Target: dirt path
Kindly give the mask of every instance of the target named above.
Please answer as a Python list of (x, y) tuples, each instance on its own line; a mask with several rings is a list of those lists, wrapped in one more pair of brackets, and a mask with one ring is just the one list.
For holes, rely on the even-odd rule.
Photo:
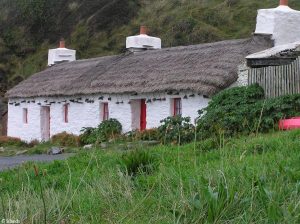
[(41, 162), (50, 162), (56, 160), (63, 160), (69, 158), (69, 157), (75, 155), (73, 154), (68, 154), (54, 155), (56, 156), (50, 155), (46, 155), (42, 154), (44, 155), (36, 155), (28, 156), (24, 155), (9, 157), (0, 157), (0, 172), (6, 169), (8, 169), (16, 167), (24, 162), (32, 161)]

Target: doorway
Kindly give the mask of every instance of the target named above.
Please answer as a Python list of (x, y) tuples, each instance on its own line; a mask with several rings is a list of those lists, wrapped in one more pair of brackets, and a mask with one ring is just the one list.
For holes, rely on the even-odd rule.
[(142, 131), (146, 129), (147, 127), (147, 107), (145, 99), (140, 99), (138, 100), (131, 100), (131, 105), (132, 123), (132, 130), (138, 130)]
[(50, 118), (51, 120), (50, 113), (50, 107), (44, 106), (42, 106), (41, 109), (41, 118), (40, 122), (41, 126), (41, 140), (44, 141), (49, 141), (50, 139)]
[(147, 111), (147, 106), (144, 98), (143, 100), (142, 98), (141, 102), (141, 106), (140, 119), (140, 130), (142, 131), (146, 129), (147, 121), (146, 123)]

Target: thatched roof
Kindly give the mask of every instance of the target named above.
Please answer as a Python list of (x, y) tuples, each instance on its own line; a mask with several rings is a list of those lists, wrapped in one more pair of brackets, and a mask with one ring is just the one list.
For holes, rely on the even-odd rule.
[(147, 93), (169, 91), (193, 91), (205, 95), (212, 95), (229, 86), (238, 79), (237, 69), (238, 65), (244, 61), (245, 56), (271, 47), (270, 40), (262, 36), (260, 37), (253, 37), (249, 39), (233, 40), (189, 46), (168, 48), (157, 50), (152, 50), (136, 53), (127, 53), (122, 55), (101, 57), (92, 59), (75, 61), (56, 65), (34, 75), (29, 78), (7, 92), (7, 97), (13, 98), (22, 97), (55, 96), (67, 96), (81, 94), (91, 94), (95, 93), (110, 94), (133, 93)]

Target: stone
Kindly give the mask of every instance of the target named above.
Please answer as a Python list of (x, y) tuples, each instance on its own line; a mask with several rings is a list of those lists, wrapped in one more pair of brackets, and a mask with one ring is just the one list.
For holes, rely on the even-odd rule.
[(27, 150), (22, 150), (17, 152), (16, 151), (16, 155), (22, 155), (27, 153), (29, 151)]
[(51, 155), (55, 155), (62, 154), (63, 153), (63, 149), (62, 149), (58, 147), (51, 147), (48, 151), (48, 153), (46, 154)]
[(0, 147), (0, 152), (5, 152), (5, 148), (4, 147)]
[(87, 149), (92, 149), (93, 145), (91, 144), (87, 145), (86, 145), (82, 148)]
[(101, 148), (104, 149), (108, 148), (108, 144), (106, 142), (102, 142), (100, 145)]

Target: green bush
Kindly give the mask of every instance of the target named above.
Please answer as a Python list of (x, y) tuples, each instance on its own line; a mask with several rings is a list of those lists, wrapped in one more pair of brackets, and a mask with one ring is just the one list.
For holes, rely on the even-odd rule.
[(198, 142), (196, 146), (199, 151), (206, 152), (218, 149), (219, 147), (219, 145), (216, 139), (210, 138), (199, 142)]
[(158, 129), (156, 128), (151, 128), (153, 129), (149, 129), (142, 131), (133, 131), (126, 133), (125, 138), (125, 140), (132, 141), (160, 141), (160, 134)]
[(267, 132), (278, 128), (278, 121), (283, 118), (296, 116), (300, 114), (300, 95), (289, 95), (272, 99), (264, 99), (264, 92), (262, 88), (257, 85), (253, 85), (246, 87), (238, 87), (225, 90), (214, 96), (208, 107), (199, 111), (200, 118), (198, 119), (197, 126), (197, 131), (201, 137), (206, 138), (218, 136), (220, 133), (226, 136), (231, 136), (239, 134), (247, 134), (261, 132)]
[(149, 174), (153, 171), (155, 170), (157, 164), (156, 161), (156, 157), (152, 155), (149, 151), (136, 149), (138, 150), (136, 150), (123, 154), (121, 162), (121, 166), (124, 168), (126, 173), (131, 176), (136, 176), (136, 175), (141, 173), (145, 174)]
[(56, 144), (60, 146), (69, 147), (76, 147), (80, 146), (80, 138), (78, 136), (71, 134), (70, 134), (66, 132), (63, 132), (52, 136), (51, 139), (51, 143)]
[(190, 122), (190, 118), (188, 117), (174, 116), (176, 117), (169, 117), (161, 121), (162, 124), (158, 129), (160, 136), (161, 141), (166, 144), (172, 143), (173, 144), (181, 144), (193, 141), (194, 140), (195, 132), (195, 127)]
[(114, 139), (115, 139), (121, 134), (122, 130), (122, 126), (120, 122), (118, 120), (114, 119), (111, 119), (104, 121), (96, 128), (84, 128), (81, 130), (82, 134), (81, 133), (80, 138), (83, 144), (96, 144)]

